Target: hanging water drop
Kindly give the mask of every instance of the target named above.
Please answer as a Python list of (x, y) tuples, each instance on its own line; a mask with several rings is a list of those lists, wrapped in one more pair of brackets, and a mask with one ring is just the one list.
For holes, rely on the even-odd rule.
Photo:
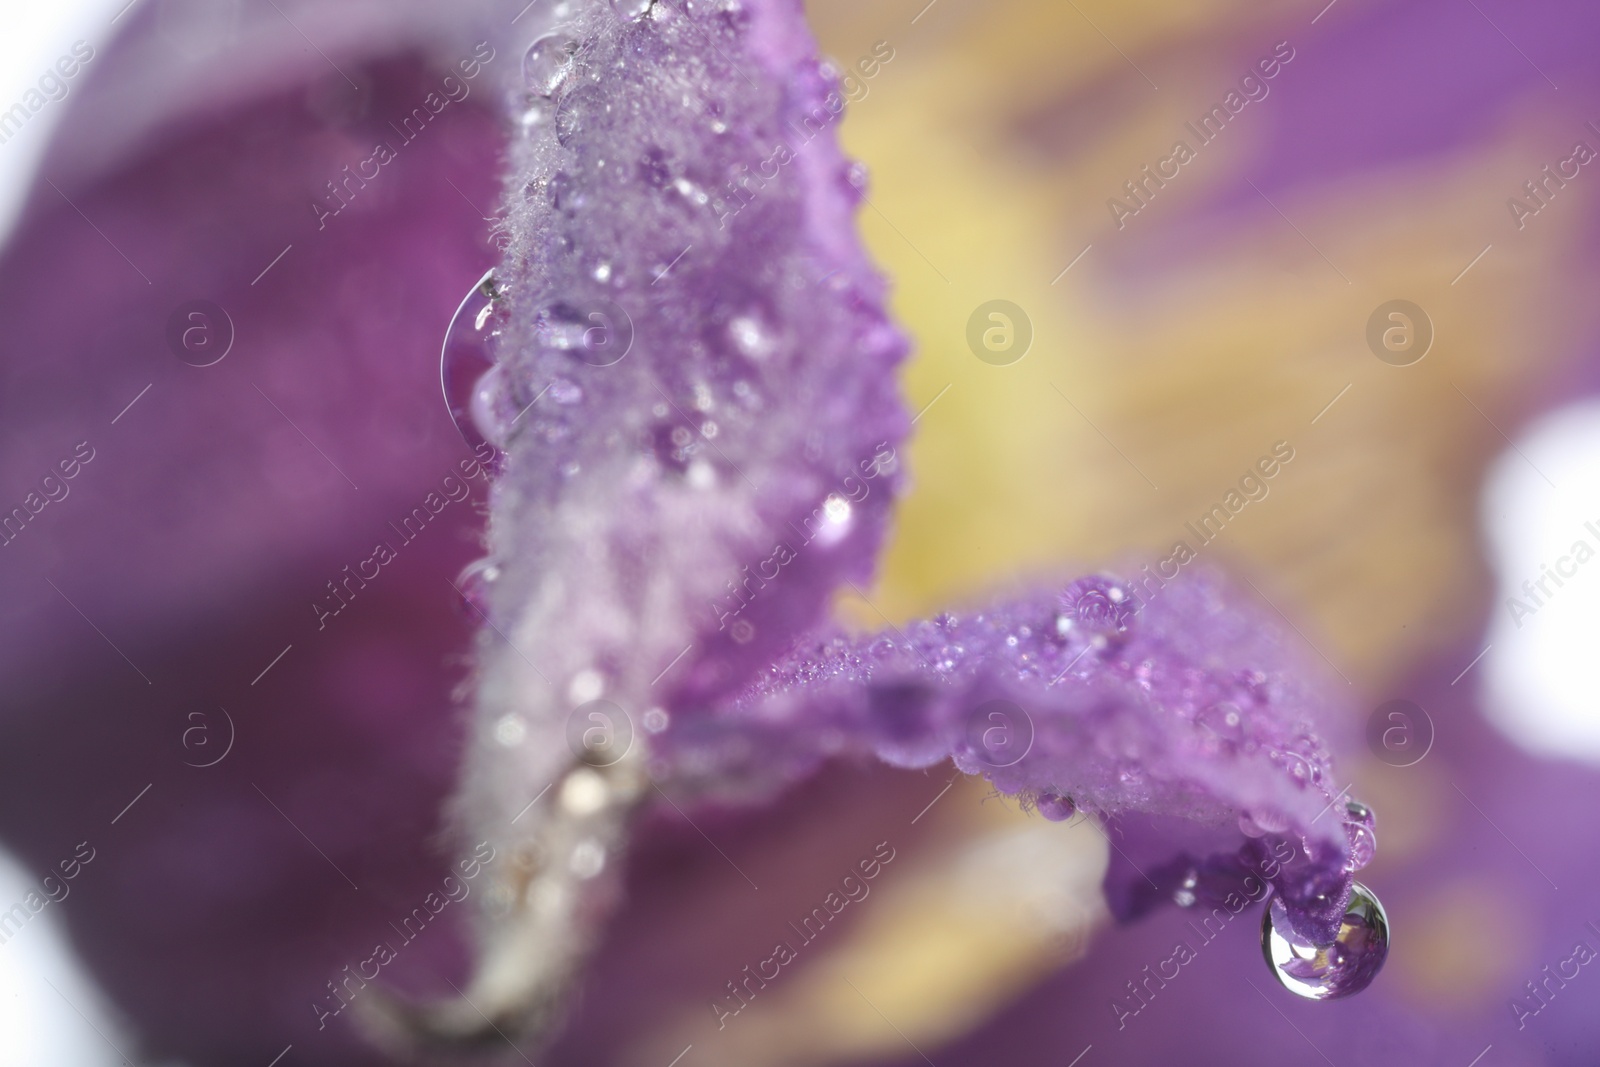
[(524, 55), (522, 63), (522, 73), (528, 89), (540, 96), (551, 97), (567, 76), (578, 46), (578, 41), (572, 36), (562, 33), (552, 33), (539, 38), (530, 45)]
[(1077, 809), (1074, 801), (1069, 797), (1052, 793), (1044, 793), (1039, 796), (1036, 802), (1036, 808), (1043, 817), (1051, 821), (1064, 821), (1072, 817)]
[(448, 411), (468, 447), (476, 452), (491, 438), (482, 431), (475, 413), (480, 384), (495, 367), (494, 339), (497, 335), (504, 290), (495, 282), (493, 270), (485, 273), (462, 300), (447, 329), (441, 355), (441, 386)]
[(1375, 817), (1370, 808), (1358, 801), (1350, 800), (1346, 805), (1344, 827), (1350, 847), (1350, 858), (1345, 868), (1352, 872), (1360, 870), (1370, 864), (1376, 854)]
[(1360, 882), (1352, 883), (1352, 894), (1335, 943), (1321, 948), (1311, 944), (1294, 931), (1281, 898), (1274, 896), (1262, 919), (1262, 948), (1269, 967), (1284, 987), (1306, 999), (1329, 1000), (1350, 996), (1367, 988), (1382, 967), (1390, 947), (1387, 916), (1379, 900)]

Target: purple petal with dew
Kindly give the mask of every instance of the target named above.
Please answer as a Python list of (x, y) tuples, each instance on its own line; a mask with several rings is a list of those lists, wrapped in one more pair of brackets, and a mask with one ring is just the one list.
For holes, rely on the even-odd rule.
[[(1203, 574), (1144, 589), (1110, 578), (1083, 579), (1060, 595), (1039, 591), (974, 614), (942, 616), (864, 639), (830, 635), (805, 643), (713, 716), (668, 729), (657, 756), (672, 773), (722, 790), (803, 775), (830, 756), (869, 752), (899, 766), (928, 766), (949, 757), (962, 772), (984, 774), (1002, 792), (1055, 810), (1063, 797), (1085, 812), (1112, 817), (1111, 849), (1142, 886), (1112, 884), (1112, 905), (1129, 918), (1188, 886), (1189, 900), (1220, 901), (1255, 874), (1260, 900), (1269, 881), (1287, 904), (1296, 929), (1319, 944), (1334, 941), (1349, 892), (1349, 852), (1342, 807), (1331, 788), (1331, 753), (1316, 731), (1338, 717), (1330, 685), (1309, 667), (1294, 637), (1242, 604), (1215, 575)], [(1122, 817), (1137, 821), (1133, 857), (1119, 842)], [(1152, 815), (1167, 833), (1160, 841), (1145, 827)]]
[[(538, 1032), (547, 1029), (578, 960), (590, 949), (610, 898), (631, 810), (644, 796), (644, 730), (732, 693), (824, 615), (833, 588), (869, 577), (887, 522), (907, 420), (892, 374), (907, 345), (883, 312), (884, 284), (860, 250), (853, 224), (862, 179), (833, 143), (844, 100), (816, 53), (798, 3), (658, 3), (590, 6), (529, 48), (513, 98), (514, 135), (501, 236), (506, 250), (485, 320), (493, 361), (468, 404), (476, 431), (504, 452), (491, 506), (490, 561), (474, 594), (490, 624), (481, 635), (474, 729), (457, 810), (471, 840), (487, 838), (517, 857), (488, 901), (510, 905), (485, 923), (485, 961), (467, 1000)], [(409, 1037), (470, 1039), (483, 1024), (475, 1006), (434, 1010)], [(586, 749), (599, 736), (623, 739), (613, 760)], [(551, 802), (528, 808), (554, 782)]]
[(507, 206), (506, 323), (500, 341), (504, 426), (496, 428), (510, 467), (497, 489), (491, 538), (505, 571), (488, 599), (510, 624), (541, 633), (544, 669), (557, 684), (576, 671), (599, 668), (630, 701), (660, 702), (653, 681), (691, 642), (695, 646), (662, 687), (676, 705), (708, 699), (741, 683), (820, 617), (835, 585), (869, 576), (894, 487), (895, 449), (907, 425), (892, 374), (907, 345), (883, 312), (884, 287), (854, 239), (853, 213), (861, 195), (831, 133), (843, 101), (820, 66), (796, 4), (685, 5), (660, 3), (634, 21), (600, 5), (562, 33), (574, 51), (551, 96), (526, 90)]

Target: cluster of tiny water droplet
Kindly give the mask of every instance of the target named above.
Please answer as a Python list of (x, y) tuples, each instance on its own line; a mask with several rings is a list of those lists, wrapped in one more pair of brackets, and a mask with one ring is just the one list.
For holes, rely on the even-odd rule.
[[(781, 174), (764, 167), (779, 143), (832, 159), (831, 132), (796, 120), (833, 75), (817, 66), (787, 91), (747, 71), (756, 62), (742, 53), (751, 15), (738, 0), (614, 0), (608, 5), (558, 5), (523, 55), (512, 107), (521, 136), (512, 156), (518, 175), (507, 203), (507, 280), (516, 282), (498, 375), (486, 367), (473, 406), (473, 433), (503, 448), (522, 438), (537, 443), (547, 468), (569, 477), (593, 462), (594, 444), (650, 461), (630, 478), (675, 478), (694, 489), (751, 479), (747, 467), (779, 452), (825, 468), (820, 480), (790, 479), (797, 495), (849, 474), (856, 460), (871, 455), (867, 423), (841, 410), (803, 425), (770, 419), (779, 400), (797, 414), (811, 396), (836, 394), (848, 377), (830, 369), (843, 358), (893, 363), (904, 343), (874, 305), (878, 290), (862, 287), (864, 262), (849, 269), (809, 257), (794, 228), (804, 219), (802, 162), (790, 162)], [(899, 416), (888, 381), (857, 396), (861, 412), (879, 412), (888, 428)], [(839, 163), (839, 182), (855, 203), (866, 178), (860, 165)], [(629, 349), (652, 365), (649, 376), (629, 370)], [(647, 382), (651, 404), (635, 404)]]

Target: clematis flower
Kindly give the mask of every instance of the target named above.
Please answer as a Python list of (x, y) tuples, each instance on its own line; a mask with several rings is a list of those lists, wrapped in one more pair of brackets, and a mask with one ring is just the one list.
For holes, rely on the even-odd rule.
[[(854, 231), (865, 180), (833, 138), (846, 98), (792, 3), (655, 1), (540, 10), (387, 11), (378, 37), (360, 7), (239, 9), (248, 65), (140, 10), (54, 153), (0, 274), (12, 335), (5, 396), (14, 439), (0, 462), (21, 507), (4, 545), (5, 665), (18, 711), (8, 722), (6, 840), (42, 868), (104, 839), (69, 912), (80, 947), (155, 1057), (263, 1063), (287, 1045), (301, 1062), (388, 1063), (368, 1040), (413, 1056), (476, 1047), (599, 1063), (622, 1047), (605, 991), (628, 988), (630, 933), (664, 956), (676, 912), (650, 896), (691, 884), (671, 845), (794, 804), (792, 791), (864, 759), (916, 771), (949, 762), (1048, 820), (1103, 819), (1112, 854), (1105, 892), (1115, 915), (1131, 921), (1167, 903), (1229, 918), (1273, 889), (1278, 934), (1326, 951), (1341, 936), (1355, 869), (1372, 858), (1369, 813), (1347, 807), (1332, 766), (1348, 710), (1298, 634), (1235, 582), (1210, 569), (1165, 576), (1137, 566), (1037, 586), (876, 633), (843, 632), (829, 620), (833, 594), (868, 589), (906, 465), (910, 420), (893, 377), (908, 347)], [(1234, 979), (1172, 991), (1142, 968), (1179, 959), (1169, 946), (1120, 939), (1065, 981), (1104, 1025), (1124, 1029), (1183, 994), (1199, 1020), (1266, 1006)], [(717, 976), (704, 1023), (730, 1026), (761, 987)], [(951, 1053), (978, 1062), (1025, 1058), (1021, 1033), (981, 1035)], [(438, 343), (452, 321), (447, 360), (468, 359), (470, 394), (438, 398)], [(1381, 943), (1330, 987), (1348, 993), (1370, 981)], [(129, 84), (157, 117), (119, 128)], [(1190, 1032), (1178, 1023), (1145, 1032), (1174, 1057)], [(1504, 779), (1548, 796), (1538, 769)]]

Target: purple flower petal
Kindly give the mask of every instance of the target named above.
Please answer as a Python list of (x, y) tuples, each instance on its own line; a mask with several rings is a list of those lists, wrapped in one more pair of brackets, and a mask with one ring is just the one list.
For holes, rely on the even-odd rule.
[(972, 615), (944, 616), (864, 639), (833, 635), (808, 642), (711, 719), (688, 722), (664, 735), (659, 756), (676, 775), (722, 789), (741, 780), (754, 787), (810, 772), (825, 757), (869, 751), (896, 765), (919, 767), (950, 758), (963, 772), (984, 774), (1001, 791), (1043, 808), (1068, 797), (1078, 810), (1111, 817), (1160, 816), (1166, 837), (1155, 838), (1146, 820), (1134, 819), (1136, 860), (1112, 837), (1127, 885), (1113, 865), (1112, 904), (1126, 918), (1148, 910), (1146, 884), (1163, 900), (1207, 877), (1187, 900), (1220, 901), (1254, 877), (1254, 901), (1275, 885), (1301, 934), (1323, 945), (1333, 941), (1348, 893), (1350, 846), (1329, 785), (1330, 751), (1315, 731), (1336, 718), (1330, 685), (1308, 666), (1293, 636), (1238, 603), (1215, 576), (1206, 575), (1144, 588), (1104, 577), (1074, 582), (1061, 597), (1038, 592)]
[[(784, 3), (655, 5), (639, 18), (596, 6), (531, 46), (524, 60), (492, 341), (497, 364), (477, 386), (475, 428), (506, 453), (493, 502), (490, 544), (497, 579), (481, 595), (493, 624), (481, 641), (476, 740), (469, 752), (459, 809), (472, 834), (527, 853), (498, 889), (510, 912), (489, 923), (485, 962), (468, 1000), (536, 1031), (548, 1028), (617, 888), (613, 857), (626, 847), (628, 815), (654, 779), (769, 790), (840, 752), (867, 750), (903, 767), (949, 759), (1028, 801), (1068, 797), (1084, 811), (1169, 813), (1225, 833), (1236, 862), (1276, 884), (1298, 933), (1321, 944), (1333, 941), (1349, 890), (1348, 844), (1323, 783), (1329, 755), (1313, 731), (1327, 702), (1296, 678), (1303, 665), (1254, 614), (1230, 610), (1213, 580), (1177, 583), (1137, 614), (1130, 589), (1100, 578), (1077, 582), (1058, 599), (1027, 599), (963, 623), (949, 617), (864, 644), (835, 639), (763, 676), (759, 672), (819, 619), (834, 587), (868, 577), (897, 478), (896, 446), (906, 426), (891, 374), (905, 347), (881, 311), (882, 290), (853, 237), (857, 185), (829, 135), (844, 102), (817, 61), (797, 8)], [(424, 1012), (414, 1037), (471, 1037), (480, 1024), (461, 1003)], [(590, 760), (573, 738), (628, 731), (614, 758)], [(553, 807), (528, 811), (547, 786), (557, 789)], [(630, 747), (637, 726), (668, 736)]]
[[(855, 241), (853, 214), (859, 195), (830, 131), (844, 102), (817, 61), (797, 4), (662, 4), (634, 22), (599, 4), (564, 31), (577, 50), (552, 97), (529, 91), (513, 155), (507, 221), (508, 322), (501, 340), (509, 469), (497, 488), (491, 539), (504, 571), (490, 598), (507, 625), (540, 637), (539, 667), (559, 691), (578, 671), (599, 670), (624, 706), (640, 709), (671, 691), (674, 705), (707, 700), (742, 683), (818, 618), (838, 583), (868, 578), (896, 479), (894, 451), (907, 426), (892, 374), (907, 345), (882, 311), (884, 288)], [(606, 329), (625, 355), (591, 348)], [(691, 651), (657, 690), (651, 684), (687, 647)]]
[[(480, 386), (478, 429), (506, 453), (491, 505), (490, 550), (498, 577), (480, 592), (491, 624), (481, 639), (475, 729), (458, 806), (471, 838), (548, 857), (506, 872), (498, 894), (513, 908), (484, 938), (489, 954), (470, 999), (541, 1029), (603, 918), (630, 810), (644, 793), (636, 752), (577, 771), (574, 739), (615, 728), (639, 734), (659, 717), (679, 718), (743, 685), (822, 615), (836, 585), (867, 580), (885, 528), (906, 421), (892, 373), (907, 345), (883, 313), (884, 285), (863, 256), (852, 223), (860, 192), (831, 131), (845, 105), (793, 2), (656, 4), (637, 19), (593, 3), (525, 57), (508, 187), (495, 368)], [(459, 1005), (423, 1022), (436, 1035), (483, 1024)], [(522, 813), (554, 781), (552, 801)], [(539, 911), (541, 893), (567, 902)]]

